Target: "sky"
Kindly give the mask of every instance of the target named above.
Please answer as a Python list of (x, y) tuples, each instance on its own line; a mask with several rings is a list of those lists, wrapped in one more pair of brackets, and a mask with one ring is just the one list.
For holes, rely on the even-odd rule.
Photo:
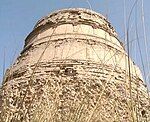
[[(150, 59), (150, 21), (150, 12), (149, 10), (150, 0), (144, 0), (143, 9), (143, 15), (142, 12), (142, 0), (137, 0), (136, 6), (134, 6), (135, 0), (0, 0), (0, 83), (2, 82), (3, 76), (6, 69), (11, 66), (20, 53), (23, 48), (24, 41), (27, 36), (32, 30), (35, 24), (39, 19), (56, 10), (66, 8), (88, 8), (100, 13), (107, 17), (112, 24), (116, 30), (118, 34), (121, 41), (126, 45), (125, 38), (125, 31), (129, 26), (129, 35), (131, 56), (133, 61), (139, 66), (142, 72), (144, 78), (150, 83), (149, 79), (150, 75), (150, 69), (149, 65)], [(138, 32), (139, 42), (137, 39), (136, 30)], [(145, 25), (145, 33), (144, 30), (143, 25)], [(131, 17), (130, 15), (131, 12)]]

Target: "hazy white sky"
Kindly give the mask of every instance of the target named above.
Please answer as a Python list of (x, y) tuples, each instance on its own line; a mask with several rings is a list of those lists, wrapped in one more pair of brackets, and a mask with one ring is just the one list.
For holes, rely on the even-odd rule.
[[(3, 74), (3, 70), (8, 68), (13, 62), (19, 54), (19, 53), (22, 49), (24, 44), (24, 40), (28, 34), (32, 31), (33, 27), (38, 20), (42, 17), (55, 10), (65, 8), (76, 7), (80, 7), (92, 9), (108, 17), (109, 20), (115, 28), (119, 35), (120, 39), (124, 42), (124, 20), (128, 21), (129, 14), (133, 5), (135, 1), (135, 0), (79, 0), (0, 0), (0, 56), (0, 81), (2, 81)], [(142, 20), (141, 7), (142, 9), (141, 1), (143, 0), (138, 0), (137, 5), (133, 10), (131, 17), (130, 24), (129, 23), (130, 29), (129, 31), (131, 43), (131, 54), (132, 58), (141, 69), (143, 73), (143, 67), (140, 58), (139, 54), (139, 50), (135, 34), (135, 25), (137, 22), (138, 28), (139, 38), (142, 55), (142, 56), (144, 63), (145, 70), (147, 77), (149, 72), (148, 68), (148, 64), (146, 61), (146, 49), (144, 44), (144, 40), (142, 24)], [(149, 11), (150, 0), (144, 0), (144, 8), (145, 20), (147, 40), (148, 56), (148, 61), (150, 61), (150, 20), (150, 9)], [(126, 19), (124, 19), (124, 5), (126, 6)], [(125, 1), (126, 4), (124, 4), (124, 1)]]

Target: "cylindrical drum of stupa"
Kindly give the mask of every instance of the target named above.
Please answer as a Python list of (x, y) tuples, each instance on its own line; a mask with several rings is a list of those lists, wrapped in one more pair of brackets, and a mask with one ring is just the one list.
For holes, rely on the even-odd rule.
[(116, 31), (104, 16), (91, 10), (79, 8), (73, 8), (71, 9), (63, 9), (52, 13), (38, 21), (33, 30), (26, 38), (24, 47), (20, 55), (15, 62), (6, 72), (1, 90), (1, 103), (0, 121), (3, 122), (133, 122), (131, 121), (146, 122), (150, 121), (149, 116), (149, 109), (148, 94), (140, 70), (128, 56), (125, 51), (124, 46), (118, 38)]

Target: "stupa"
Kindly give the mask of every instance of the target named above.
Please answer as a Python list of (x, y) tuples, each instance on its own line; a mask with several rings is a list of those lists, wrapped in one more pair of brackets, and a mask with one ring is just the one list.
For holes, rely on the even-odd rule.
[(3, 122), (106, 122), (130, 122), (134, 121), (143, 122), (150, 121), (149, 114), (150, 116), (150, 110), (148, 95), (140, 70), (128, 56), (121, 41), (120, 41), (116, 32), (109, 21), (102, 15), (91, 10), (80, 8), (71, 8), (56, 11), (44, 17), (38, 21), (33, 30), (26, 38), (24, 47), (20, 55), (15, 62), (6, 72), (1, 91), (1, 106), (0, 121)]

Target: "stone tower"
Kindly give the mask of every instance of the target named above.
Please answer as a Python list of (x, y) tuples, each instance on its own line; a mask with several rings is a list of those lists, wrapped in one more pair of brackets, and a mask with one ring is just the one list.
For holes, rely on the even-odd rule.
[[(26, 38), (24, 48), (14, 64), (7, 70), (1, 91), (1, 97), (2, 101), (0, 117), (0, 122), (81, 122), (103, 122), (107, 121), (112, 122), (129, 122), (136, 121), (141, 122), (146, 121), (150, 121), (149, 114), (149, 107), (148, 96), (139, 68), (129, 58), (130, 66), (128, 62), (128, 57), (122, 44), (119, 40), (116, 32), (114, 29), (104, 16), (91, 10), (78, 8), (74, 9), (68, 9), (60, 10), (50, 14), (38, 21), (33, 30)], [(130, 77), (129, 79), (129, 66), (131, 70)]]

